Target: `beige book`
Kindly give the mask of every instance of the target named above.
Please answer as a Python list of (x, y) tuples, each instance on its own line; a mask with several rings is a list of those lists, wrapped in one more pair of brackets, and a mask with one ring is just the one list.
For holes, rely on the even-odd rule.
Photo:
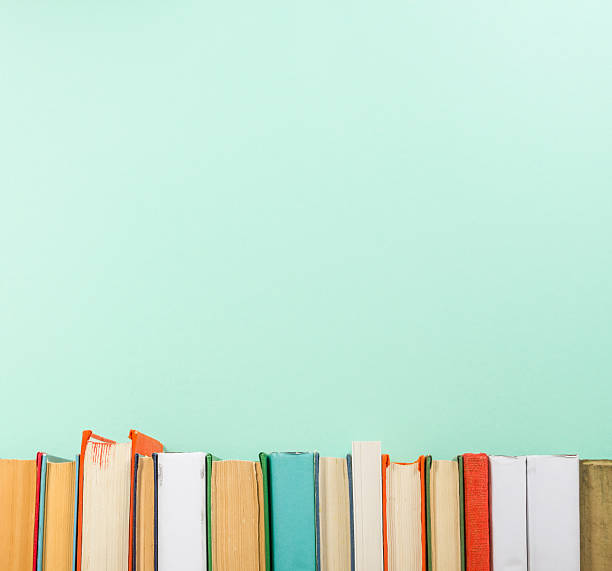
[(351, 571), (350, 510), (349, 483), (347, 462), (345, 458), (328, 458), (322, 457), (319, 461), (319, 511), (318, 515), (320, 530), (320, 551), (321, 571)]
[(136, 557), (136, 571), (154, 571), (154, 467), (152, 457), (139, 456), (138, 461), (136, 488), (136, 547), (135, 551)]
[(438, 460), (431, 463), (430, 483), (431, 551), (432, 558), (431, 571), (461, 571), (460, 522), (459, 486), (458, 467), (457, 461), (450, 461)]
[(12, 460), (0, 459), (0, 570), (5, 571), (31, 571), (33, 564), (34, 521), (36, 494), (36, 460)]
[(580, 460), (580, 517), (581, 539), (580, 554), (581, 558), (580, 565), (581, 571), (609, 571), (612, 567), (612, 493), (612, 460)]
[(388, 571), (421, 571), (423, 559), (421, 537), (421, 480), (417, 462), (408, 464), (390, 463), (387, 469), (387, 532), (388, 554)]
[(43, 538), (42, 563), (44, 571), (71, 571), (73, 562), (73, 546), (76, 464), (75, 462), (54, 462), (48, 461), (46, 467), (46, 481)]
[(263, 496), (263, 483), (260, 462), (232, 461), (216, 461), (212, 462), (211, 487), (211, 525), (213, 570), (218, 571), (265, 571), (265, 530)]
[(82, 571), (128, 571), (128, 560), (130, 498), (131, 443), (113, 443), (90, 440), (87, 444), (83, 460), (84, 481), (83, 487), (82, 538)]

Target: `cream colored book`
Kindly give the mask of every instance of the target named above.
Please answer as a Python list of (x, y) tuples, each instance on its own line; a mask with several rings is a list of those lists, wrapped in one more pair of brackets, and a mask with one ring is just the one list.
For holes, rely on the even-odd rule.
[(355, 571), (383, 571), (382, 513), (381, 442), (353, 442), (352, 447), (353, 510), (354, 540), (354, 557)]
[(46, 464), (45, 496), (42, 553), (42, 571), (71, 571), (73, 567), (75, 491), (76, 471), (76, 462), (56, 462), (49, 460)]
[(211, 533), (212, 563), (214, 571), (266, 571), (265, 533), (263, 482), (261, 466), (259, 462), (232, 460), (220, 460), (211, 462)]
[(82, 546), (81, 571), (127, 571), (128, 563), (131, 465), (131, 442), (125, 443), (102, 442), (91, 439), (86, 446), (83, 462), (83, 485)]
[(318, 464), (318, 488), (317, 492), (318, 504), (317, 518), (320, 565), (320, 571), (351, 571), (351, 539), (350, 516), (349, 479), (347, 459), (343, 458), (331, 458), (321, 457)]
[(458, 465), (456, 461), (437, 460), (432, 461), (428, 458), (427, 462), (430, 466), (429, 475), (429, 504), (428, 515), (430, 519), (428, 528), (432, 536), (428, 538), (430, 559), (429, 571), (461, 571), (460, 505)]
[(389, 462), (384, 469), (386, 504), (386, 523), (388, 571), (422, 571), (424, 558), (422, 542), (422, 510), (421, 475), (418, 462), (404, 464)]

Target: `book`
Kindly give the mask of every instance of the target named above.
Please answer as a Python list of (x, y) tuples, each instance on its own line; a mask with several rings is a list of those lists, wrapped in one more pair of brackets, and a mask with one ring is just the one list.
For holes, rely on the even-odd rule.
[(207, 551), (207, 515), (206, 454), (199, 452), (191, 453), (153, 453), (155, 485), (155, 571), (204, 571), (208, 570)]
[(391, 462), (389, 455), (382, 455), (383, 538), (384, 571), (426, 571), (426, 522), (425, 489), (425, 457), (421, 456), (417, 461), (409, 463)]
[[(163, 446), (161, 442), (147, 435), (136, 430), (130, 430), (129, 437), (132, 443), (131, 479), (130, 486), (131, 493), (130, 504), (130, 515), (129, 556), (129, 570), (134, 571), (137, 560), (135, 551), (136, 547), (135, 524), (136, 480), (136, 456), (143, 458), (146, 456), (150, 457), (154, 453), (163, 452)], [(142, 555), (146, 561), (147, 556), (144, 552)]]
[(460, 487), (463, 497), (461, 504), (463, 513), (462, 521), (463, 525), (464, 566), (466, 571), (490, 571), (490, 545), (489, 522), (489, 460), (486, 454), (476, 454), (466, 453), (459, 457)]
[(37, 489), (37, 460), (22, 460), (0, 459), (0, 547), (0, 570), (5, 571), (32, 571), (33, 562)]
[(264, 508), (264, 481), (260, 462), (233, 460), (215, 460), (209, 455), (207, 459), (207, 472), (209, 480), (210, 541), (209, 548), (211, 568), (217, 571), (266, 571), (266, 532)]
[(154, 553), (155, 549), (154, 532), (154, 505), (155, 485), (153, 459), (148, 456), (136, 454), (134, 460), (134, 480), (135, 484), (133, 506), (133, 517), (131, 521), (133, 543), (132, 554), (132, 566), (135, 571), (154, 571)]
[(335, 458), (321, 457), (318, 462), (315, 480), (316, 488), (317, 556), (317, 570), (322, 571), (351, 571), (351, 530), (350, 507), (349, 466), (346, 458)]
[(382, 459), (380, 442), (353, 442), (352, 447), (353, 506), (354, 560), (355, 571), (383, 571), (382, 513), (382, 482), (381, 465)]
[(105, 571), (109, 569), (116, 571), (124, 571), (128, 570), (131, 461), (132, 451), (131, 442), (119, 443), (91, 434), (87, 438), (81, 457), (82, 486), (79, 501), (81, 508), (79, 527), (81, 533), (80, 562), (82, 571)]
[(274, 571), (314, 571), (316, 567), (315, 532), (315, 454), (311, 452), (275, 452), (268, 455), (270, 527), (271, 541), (272, 564)]
[(573, 455), (554, 455), (549, 456), (527, 456), (527, 521), (528, 569), (535, 571), (578, 571), (580, 567), (579, 483), (579, 458)]
[(490, 517), (491, 553), (491, 563), (493, 571), (527, 571), (527, 520), (526, 516), (527, 504), (526, 456), (489, 456), (490, 472)]
[(39, 516), (38, 531), (34, 554), (36, 562), (35, 568), (39, 571), (71, 571), (73, 567), (74, 516), (75, 508), (76, 476), (76, 462), (39, 453), (37, 460), (40, 486), (39, 497)]
[(612, 567), (612, 460), (580, 460), (580, 533), (581, 541), (580, 550), (581, 556), (580, 567), (581, 571), (609, 571)]
[[(128, 571), (133, 562), (132, 551), (133, 547), (132, 524), (133, 519), (134, 467), (134, 457), (136, 453), (146, 454), (162, 445), (157, 441), (137, 431), (130, 431), (128, 443), (119, 443), (95, 434), (90, 430), (85, 430), (82, 435), (79, 468), (77, 473), (78, 487), (75, 547), (75, 563), (74, 571), (97, 571), (98, 568), (105, 569), (104, 565), (111, 566), (117, 565), (116, 569), (120, 571)], [(89, 517), (95, 519), (96, 502), (100, 501), (100, 496), (110, 493), (111, 503), (102, 505), (103, 513), (87, 531), (84, 529), (85, 513), (85, 504), (88, 503)], [(127, 486), (127, 514), (125, 511), (124, 490)], [(127, 471), (127, 485), (124, 472), (126, 455), (128, 460)], [(110, 512), (114, 508), (117, 516), (112, 519)], [(84, 546), (86, 533), (88, 544)], [(93, 494), (89, 493), (89, 488), (94, 490)], [(104, 533), (98, 535), (98, 529)]]
[(438, 460), (432, 461), (431, 457), (427, 457), (425, 462), (426, 484), (427, 538), (428, 571), (461, 571), (460, 496), (459, 489), (459, 473), (457, 461)]

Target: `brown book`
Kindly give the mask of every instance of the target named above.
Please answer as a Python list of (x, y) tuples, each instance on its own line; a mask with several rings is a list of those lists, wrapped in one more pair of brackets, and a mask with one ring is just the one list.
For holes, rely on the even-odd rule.
[(609, 571), (612, 567), (612, 492), (612, 460), (580, 460), (580, 539), (581, 560), (580, 565), (581, 571)]
[(0, 570), (5, 571), (31, 571), (33, 566), (34, 529), (36, 502), (37, 469), (36, 460), (12, 460), (0, 459)]
[(43, 570), (64, 571), (71, 571), (73, 564), (74, 519), (76, 462), (57, 462), (48, 461), (46, 465), (46, 486), (45, 497), (43, 546), (42, 553)]
[(154, 571), (154, 473), (153, 458), (145, 456), (139, 456), (137, 462), (136, 503), (135, 562), (135, 571)]
[(211, 526), (212, 560), (215, 571), (266, 571), (263, 481), (260, 462), (240, 461), (213, 461), (212, 465), (211, 486)]

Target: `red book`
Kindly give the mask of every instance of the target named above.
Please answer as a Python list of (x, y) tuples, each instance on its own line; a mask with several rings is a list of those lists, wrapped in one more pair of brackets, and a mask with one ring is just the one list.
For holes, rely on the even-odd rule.
[(465, 543), (466, 571), (490, 571), (490, 544), (489, 521), (489, 460), (487, 454), (463, 454), (464, 496), (465, 522)]

